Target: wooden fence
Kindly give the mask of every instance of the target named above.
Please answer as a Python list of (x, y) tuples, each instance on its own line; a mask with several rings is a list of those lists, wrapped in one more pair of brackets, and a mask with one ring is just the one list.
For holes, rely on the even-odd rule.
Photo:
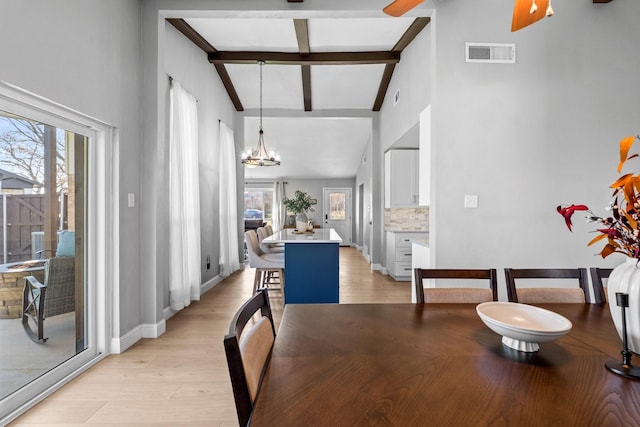
[(7, 194), (1, 194), (0, 199), (2, 205), (0, 211), (0, 241), (2, 244), (0, 247), (0, 263), (6, 263), (33, 259), (33, 232), (42, 232), (44, 228), (44, 195), (40, 194), (30, 195), (21, 194), (17, 195)]

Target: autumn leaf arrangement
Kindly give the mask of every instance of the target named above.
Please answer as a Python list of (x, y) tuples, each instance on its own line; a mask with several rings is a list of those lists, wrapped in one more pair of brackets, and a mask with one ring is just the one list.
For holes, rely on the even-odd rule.
[[(578, 211), (586, 211), (588, 221), (599, 224), (595, 231), (599, 234), (589, 242), (589, 246), (605, 240), (605, 244), (600, 254), (604, 258), (614, 253), (620, 253), (632, 258), (640, 259), (640, 170), (636, 173), (626, 173), (610, 185), (613, 190), (612, 199), (609, 208), (611, 216), (607, 217), (596, 216), (586, 205), (579, 204), (561, 205), (557, 207), (558, 213), (564, 217), (567, 227), (572, 231), (572, 215)], [(629, 155), (630, 148), (636, 140), (640, 139), (640, 135), (626, 137), (620, 141), (620, 161), (617, 169), (619, 174), (628, 160), (637, 158), (638, 154)]]

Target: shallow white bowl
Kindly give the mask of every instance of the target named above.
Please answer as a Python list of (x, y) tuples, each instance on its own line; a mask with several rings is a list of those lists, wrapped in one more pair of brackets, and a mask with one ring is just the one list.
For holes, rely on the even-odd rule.
[(519, 351), (534, 352), (539, 350), (538, 343), (553, 341), (569, 332), (572, 327), (571, 322), (563, 316), (548, 310), (530, 305), (510, 302), (487, 302), (479, 304), (476, 308), (477, 313), (484, 323), (493, 331), (503, 336), (502, 343)]

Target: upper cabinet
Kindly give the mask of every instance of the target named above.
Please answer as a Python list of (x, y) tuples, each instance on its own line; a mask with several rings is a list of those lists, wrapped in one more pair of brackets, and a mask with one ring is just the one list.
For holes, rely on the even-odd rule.
[(410, 207), (417, 207), (419, 204), (419, 150), (415, 149), (393, 149), (385, 152), (385, 208)]

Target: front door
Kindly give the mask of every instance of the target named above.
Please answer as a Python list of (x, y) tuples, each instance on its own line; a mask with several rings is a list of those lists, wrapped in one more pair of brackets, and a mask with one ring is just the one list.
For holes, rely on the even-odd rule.
[(352, 188), (323, 188), (323, 200), (324, 198), (323, 208), (324, 228), (331, 228), (335, 229), (342, 239), (341, 246), (350, 246), (352, 242)]

